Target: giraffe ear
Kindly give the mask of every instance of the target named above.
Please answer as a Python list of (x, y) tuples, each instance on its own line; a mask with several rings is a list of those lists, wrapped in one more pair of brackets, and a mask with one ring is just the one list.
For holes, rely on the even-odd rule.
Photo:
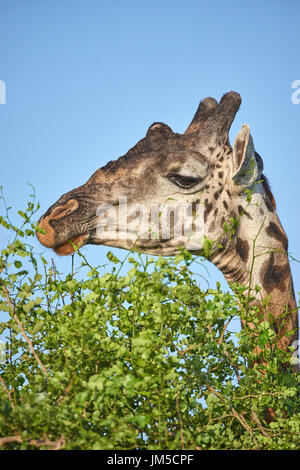
[(260, 173), (261, 168), (256, 159), (253, 141), (252, 137), (250, 134), (250, 127), (246, 124), (244, 124), (238, 134), (235, 140), (233, 148), (232, 165), (232, 178), (236, 184), (240, 186), (247, 187), (251, 186), (258, 178)]

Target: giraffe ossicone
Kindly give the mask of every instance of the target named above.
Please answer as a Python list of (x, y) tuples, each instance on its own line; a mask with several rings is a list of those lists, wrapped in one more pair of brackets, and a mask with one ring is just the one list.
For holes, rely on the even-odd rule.
[[(183, 134), (176, 133), (164, 123), (156, 122), (149, 127), (145, 137), (119, 159), (110, 162), (95, 172), (85, 184), (62, 195), (40, 219), (39, 226), (44, 231), (37, 234), (39, 241), (62, 256), (74, 252), (74, 245), (98, 244), (127, 249), (134, 247), (145, 253), (167, 255), (177, 254), (182, 247), (198, 255), (204, 255), (204, 240), (212, 240), (209, 258), (223, 273), (228, 282), (234, 281), (250, 287), (253, 291), (262, 319), (272, 319), (280, 347), (287, 350), (297, 338), (298, 315), (287, 251), (287, 238), (276, 212), (275, 202), (266, 178), (262, 173), (263, 165), (262, 159), (255, 149), (249, 126), (245, 123), (238, 133), (232, 147), (229, 141), (229, 130), (241, 103), (241, 96), (235, 92), (228, 92), (218, 101), (210, 97), (202, 100), (189, 126)], [(265, 308), (262, 301), (265, 297), (269, 299), (269, 306)], [(260, 285), (263, 289), (255, 291), (255, 285)], [(283, 322), (282, 317), (285, 311), (289, 312)]]

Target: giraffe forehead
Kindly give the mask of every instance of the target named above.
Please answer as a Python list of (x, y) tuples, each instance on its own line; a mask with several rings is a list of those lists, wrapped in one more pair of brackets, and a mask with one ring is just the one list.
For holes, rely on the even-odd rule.
[(95, 172), (89, 180), (100, 183), (117, 181), (126, 176), (133, 177), (137, 177), (143, 172), (150, 173), (146, 170), (151, 169), (151, 174), (154, 174), (155, 169), (166, 171), (181, 170), (183, 174), (193, 172), (206, 173), (209, 167), (214, 170), (217, 161), (219, 169), (223, 161), (224, 162), (232, 151), (232, 149), (228, 142), (212, 147), (206, 139), (202, 138), (195, 143), (192, 136), (179, 134), (175, 133), (166, 135), (155, 132), (156, 128), (160, 130), (161, 124), (156, 122), (151, 128), (154, 132), (142, 139), (124, 155), (115, 160), (110, 161), (106, 165)]
[(201, 153), (197, 151), (189, 149), (183, 149), (185, 150), (180, 150), (166, 154), (162, 154), (159, 164), (160, 164), (167, 169), (172, 170), (177, 170), (184, 174), (184, 172), (195, 171), (200, 170), (209, 166), (209, 160)]

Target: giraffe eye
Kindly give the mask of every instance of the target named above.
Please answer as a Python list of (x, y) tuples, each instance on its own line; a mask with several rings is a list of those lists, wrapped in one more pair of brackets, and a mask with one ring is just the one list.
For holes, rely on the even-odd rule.
[(169, 179), (178, 186), (182, 188), (187, 189), (192, 187), (198, 183), (200, 179), (188, 176), (184, 176), (179, 174), (174, 174), (169, 176)]

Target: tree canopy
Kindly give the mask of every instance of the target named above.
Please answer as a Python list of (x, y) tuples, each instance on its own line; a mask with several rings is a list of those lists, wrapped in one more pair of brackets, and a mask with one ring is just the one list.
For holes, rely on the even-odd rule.
[[(38, 207), (33, 194), (25, 210), (18, 212), (21, 221), (18, 227), (10, 220), (11, 209), (4, 205), (0, 221), (8, 242), (1, 246), (0, 269), (0, 307), (4, 319), (0, 324), (0, 446), (4, 449), (291, 449), (300, 449), (299, 376), (288, 367), (280, 366), (291, 359), (276, 346), (276, 335), (270, 323), (260, 321), (255, 308), (249, 305), (249, 297), (242, 286), (232, 286), (235, 293), (223, 291), (218, 283), (214, 289), (203, 290), (193, 272), (194, 257), (185, 251), (173, 258), (155, 258), (130, 252), (121, 261), (110, 251), (103, 266), (92, 266), (79, 250), (74, 254), (80, 266), (67, 274), (59, 273), (48, 255), (38, 254), (31, 241), (37, 228), (33, 220)], [(238, 317), (252, 324), (239, 332), (231, 330), (232, 320)], [(266, 422), (266, 412), (271, 407), (276, 415), (271, 422)], [(130, 268), (124, 273), (124, 259)]]

